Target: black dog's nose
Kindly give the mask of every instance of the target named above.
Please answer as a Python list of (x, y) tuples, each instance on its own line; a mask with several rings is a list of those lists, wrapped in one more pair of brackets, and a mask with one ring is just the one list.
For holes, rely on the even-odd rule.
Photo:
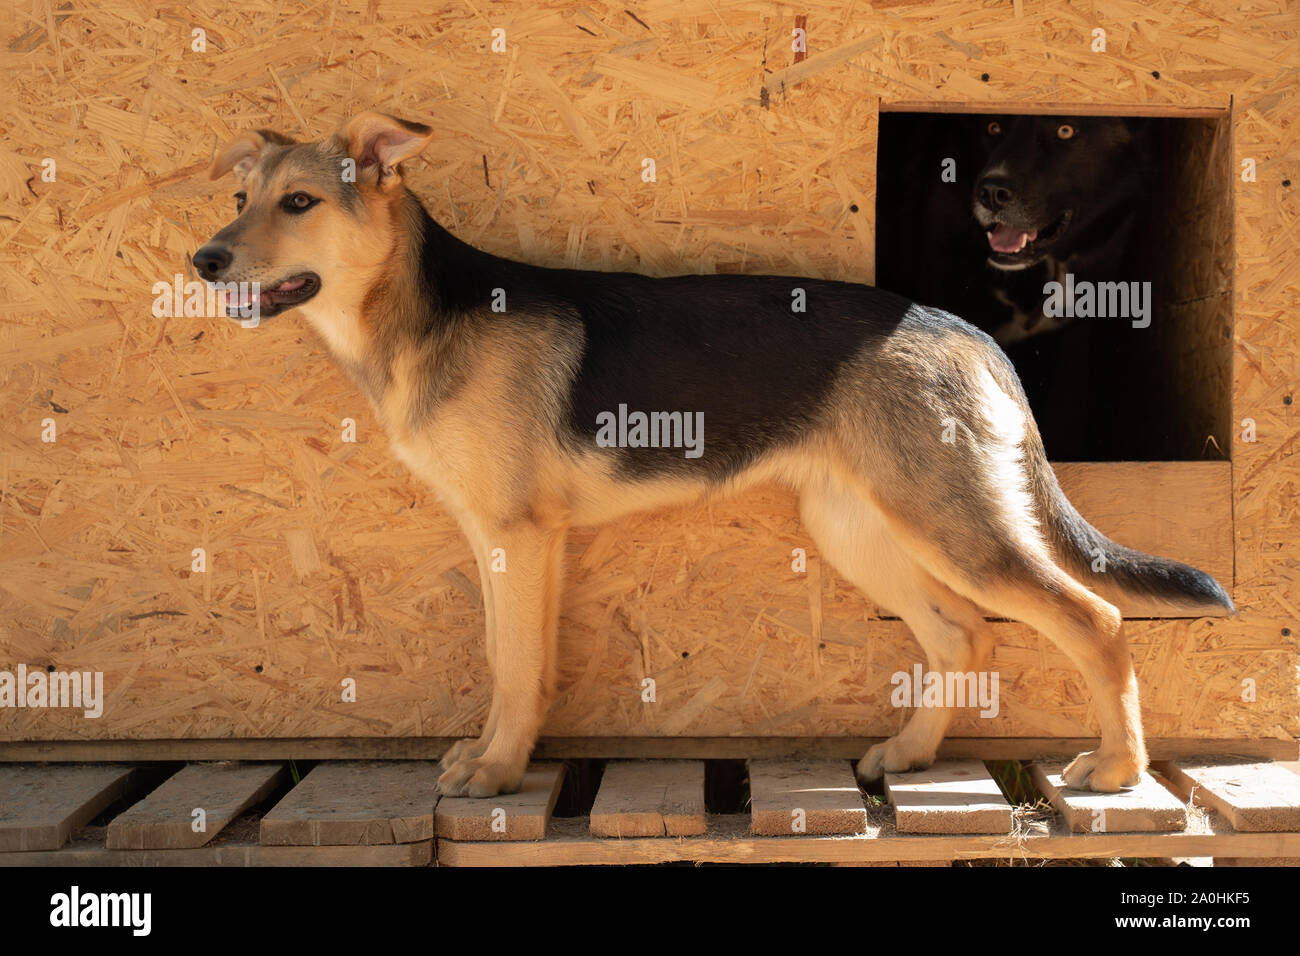
[(232, 253), (225, 247), (213, 245), (206, 245), (193, 255), (192, 260), (200, 276), (205, 279), (214, 280), (229, 266), (233, 258)]
[(979, 194), (982, 204), (991, 211), (995, 212), (1010, 203), (1014, 197), (1008, 180), (997, 178), (984, 178), (979, 185)]

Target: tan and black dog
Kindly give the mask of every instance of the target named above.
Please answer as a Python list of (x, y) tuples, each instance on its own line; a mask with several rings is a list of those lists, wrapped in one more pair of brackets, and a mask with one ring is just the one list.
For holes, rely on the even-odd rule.
[[(433, 221), (402, 179), (399, 164), (425, 149), (433, 132), (424, 126), (366, 112), (320, 143), (299, 143), (267, 131), (245, 133), (222, 150), (210, 170), (214, 179), (233, 170), (242, 181), (237, 217), (192, 257), (207, 281), (260, 283), (260, 320), (297, 307), (372, 402), (398, 455), (457, 517), (477, 556), (486, 608), (487, 655), (495, 686), (482, 737), (458, 743), (444, 758), (440, 787), (447, 795), (487, 795), (517, 790), (554, 692), (565, 529), (768, 482), (797, 492), (804, 524), (827, 559), (876, 604), (899, 615), (912, 629), (936, 673), (971, 672), (986, 667), (992, 642), (985, 615), (1022, 620), (1065, 651), (1088, 681), (1102, 730), (1100, 749), (1079, 756), (1064, 773), (1069, 785), (1109, 792), (1136, 782), (1147, 763), (1134, 673), (1120, 613), (1224, 613), (1233, 603), (1215, 580), (1195, 568), (1129, 550), (1098, 533), (1066, 500), (1049, 465), (1014, 370), (991, 338), (958, 318), (875, 288), (839, 282), (768, 276), (699, 275), (669, 278), (536, 267), (493, 256), (461, 242)], [(871, 748), (857, 766), (863, 780), (932, 762), (952, 713), (946, 708), (920, 708), (899, 734)], [(657, 415), (659, 442), (634, 435), (629, 411)], [(489, 574), (490, 555), (501, 547), (509, 571)], [(683, 422), (702, 422), (702, 441), (690, 447)]]

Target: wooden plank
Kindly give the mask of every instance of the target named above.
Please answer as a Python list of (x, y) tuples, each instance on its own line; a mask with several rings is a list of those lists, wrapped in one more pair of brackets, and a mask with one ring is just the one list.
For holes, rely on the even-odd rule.
[(597, 837), (693, 836), (705, 833), (705, 807), (704, 794), (705, 766), (702, 761), (618, 761), (607, 764), (590, 815), (591, 833)]
[(842, 760), (750, 760), (748, 764), (751, 802), (751, 832), (755, 835), (781, 836), (792, 834), (851, 834), (864, 832), (866, 824), (865, 805), (850, 763)]
[(896, 868), (901, 865), (899, 861), (841, 861), (831, 863), (830, 866), (841, 867), (889, 867)]
[(884, 780), (885, 790), (895, 809), (896, 826), (899, 832), (930, 833), (1009, 833), (1012, 827), (1013, 816), (1011, 807), (981, 761), (941, 761), (926, 770), (903, 774), (886, 773)]
[(440, 771), (435, 762), (351, 761), (319, 764), (261, 820), (260, 840), (263, 845), (368, 845), (413, 843), (433, 838), (433, 811), (438, 801), (437, 782)]
[(110, 850), (102, 845), (68, 847), (61, 850), (0, 854), (0, 866), (45, 867), (156, 867), (165, 866), (188, 867), (357, 867), (426, 866), (433, 860), (433, 839), (413, 843), (366, 846), (269, 846), (248, 842), (180, 849)]
[(1033, 763), (1029, 768), (1034, 783), (1062, 815), (1073, 831), (1080, 833), (1099, 832), (1174, 831), (1186, 829), (1187, 815), (1185, 806), (1148, 772), (1144, 772), (1138, 786), (1116, 793), (1101, 793), (1066, 788), (1060, 776), (1064, 763)]
[[(284, 764), (221, 763), (190, 764), (171, 777), (144, 799), (113, 819), (107, 827), (106, 846), (113, 850), (190, 848), (202, 846), (214, 839), (229, 822), (267, 797), (284, 778)], [(202, 829), (195, 831), (195, 810), (203, 810)]]
[(483, 798), (447, 798), (439, 801), (436, 812), (436, 832), (439, 840), (508, 841), (538, 841), (543, 839), (563, 781), (563, 765), (558, 763), (532, 763), (526, 773), (519, 793)]
[(1021, 860), (1132, 857), (1197, 857), (1216, 856), (1263, 858), (1300, 855), (1300, 833), (1238, 833), (1219, 815), (1211, 813), (1202, 820), (1194, 820), (1186, 831), (1162, 833), (1072, 833), (1065, 822), (1054, 816), (1045, 828), (1016, 838), (1005, 834), (900, 834), (890, 826), (869, 818), (867, 832), (856, 835), (795, 835), (768, 837), (750, 835), (748, 815), (708, 816), (705, 836), (676, 839), (632, 838), (616, 841), (593, 837), (584, 818), (562, 818), (553, 820), (546, 840), (535, 843), (438, 842), (438, 865), (460, 866), (587, 865), (638, 865), (674, 862), (757, 863), (811, 863), (925, 861), (944, 863), (954, 860), (977, 859)]
[[(190, 739), (0, 742), (0, 764), (26, 762), (85, 762), (251, 760), (339, 760), (344, 759), (437, 760), (459, 737), (287, 737), (276, 739)], [(855, 760), (884, 738), (860, 736), (750, 736), (646, 737), (612, 736), (543, 737), (534, 752), (535, 759), (747, 759), (835, 758)], [(939, 758), (1015, 759), (1032, 760), (1097, 749), (1097, 737), (949, 737), (939, 746)], [(1296, 760), (1297, 741), (1274, 738), (1152, 738), (1146, 742), (1153, 761), (1220, 753), (1274, 760)]]
[(1270, 832), (1283, 831), (1300, 831), (1300, 776), (1274, 763), (1239, 760), (1185, 760), (1159, 763), (1156, 767), (1181, 793), (1198, 805), (1210, 807), (1223, 814), (1237, 830)]
[(0, 852), (43, 850), (56, 850), (66, 842), (73, 830), (89, 822), (123, 793), (134, 772), (132, 768), (118, 765), (78, 766), (50, 766), (0, 765)]

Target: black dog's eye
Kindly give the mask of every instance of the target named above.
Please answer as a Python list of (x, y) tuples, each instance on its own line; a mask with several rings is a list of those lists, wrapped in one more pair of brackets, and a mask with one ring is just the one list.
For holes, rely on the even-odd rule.
[(987, 131), (990, 135), (999, 136), (1001, 132), (1000, 124), (996, 121), (990, 121), (987, 126)]
[(293, 213), (300, 213), (310, 208), (320, 200), (304, 192), (299, 191), (288, 195), (282, 201), (282, 206), (285, 211)]
[(241, 192), (234, 195), (235, 200), (236, 199), (237, 212), (241, 212), (245, 206), (247, 197), (245, 193)]
[(1074, 136), (1076, 131), (1074, 127), (1068, 124), (1063, 124), (1058, 127), (1057, 134), (1059, 139), (1064, 140), (1070, 139)]

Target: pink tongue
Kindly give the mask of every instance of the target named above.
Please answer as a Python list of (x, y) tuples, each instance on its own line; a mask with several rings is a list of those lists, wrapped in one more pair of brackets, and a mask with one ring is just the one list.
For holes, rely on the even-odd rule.
[(277, 285), (273, 291), (285, 292), (294, 290), (300, 287), (305, 283), (305, 279), (301, 278), (288, 280)]
[(994, 230), (988, 234), (989, 244), (993, 250), (1005, 253), (1014, 253), (1020, 249), (1023, 241), (1033, 241), (1037, 236), (1037, 230), (1024, 231), (1015, 229), (1005, 224), (998, 224)]

